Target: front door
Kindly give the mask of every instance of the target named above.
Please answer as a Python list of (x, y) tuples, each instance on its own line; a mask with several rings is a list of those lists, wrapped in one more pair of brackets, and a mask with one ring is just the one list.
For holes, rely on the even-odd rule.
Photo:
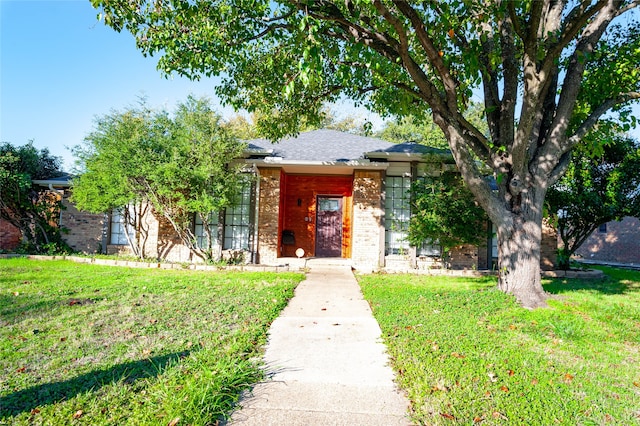
[(342, 257), (342, 197), (318, 197), (317, 199), (316, 228), (316, 236), (315, 253), (316, 257)]

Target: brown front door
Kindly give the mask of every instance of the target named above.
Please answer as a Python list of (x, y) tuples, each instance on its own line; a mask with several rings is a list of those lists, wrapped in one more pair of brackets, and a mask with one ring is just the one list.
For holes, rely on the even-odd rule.
[(316, 226), (316, 236), (315, 253), (316, 257), (342, 257), (342, 197), (317, 197), (317, 203)]

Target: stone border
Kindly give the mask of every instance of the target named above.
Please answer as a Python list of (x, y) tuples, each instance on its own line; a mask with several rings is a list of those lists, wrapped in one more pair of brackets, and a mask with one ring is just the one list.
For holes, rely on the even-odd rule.
[(144, 262), (125, 260), (106, 259), (76, 256), (68, 256), (64, 255), (60, 256), (32, 255), (8, 254), (1, 254), (0, 258), (24, 258), (38, 260), (67, 260), (79, 263), (85, 263), (99, 265), (139, 268), (177, 270), (216, 271), (231, 271), (254, 272), (288, 272), (292, 271), (288, 265), (280, 266), (255, 265), (251, 264), (245, 265), (235, 265), (221, 266), (198, 264), (164, 263), (165, 262)]
[(603, 278), (605, 274), (600, 270), (586, 269), (588, 270), (563, 270), (543, 271), (542, 276), (548, 278), (575, 278), (590, 279)]
[[(389, 274), (402, 273), (420, 275), (446, 276), (461, 277), (476, 277), (497, 276), (497, 271), (481, 270), (461, 270), (439, 269), (383, 269), (382, 271)], [(570, 278), (593, 279), (605, 277), (603, 271), (589, 269), (587, 270), (571, 270), (567, 271), (561, 270), (550, 270), (541, 272), (542, 278)]]
[[(139, 268), (179, 270), (214, 271), (274, 272), (295, 272), (299, 271), (287, 264), (276, 266), (248, 264), (244, 265), (237, 265), (217, 266), (213, 265), (154, 262), (145, 262), (73, 256), (22, 255), (18, 254), (0, 254), (0, 258), (14, 258), (19, 257), (38, 260), (68, 260), (80, 263), (86, 263), (100, 265)], [(380, 272), (391, 274), (402, 273), (406, 274), (463, 277), (477, 277), (496, 276), (498, 271), (480, 270), (421, 269), (384, 269)], [(561, 270), (542, 271), (542, 278), (570, 278), (593, 279), (604, 277), (604, 271), (589, 269), (587, 270), (571, 270), (567, 271)]]

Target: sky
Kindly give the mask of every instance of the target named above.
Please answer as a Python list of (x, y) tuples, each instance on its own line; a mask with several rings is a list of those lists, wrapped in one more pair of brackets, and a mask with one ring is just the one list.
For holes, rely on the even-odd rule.
[[(97, 10), (93, 9), (89, 0), (0, 0), (0, 141), (20, 145), (32, 140), (37, 148), (48, 148), (53, 155), (63, 157), (65, 170), (70, 171), (73, 165), (72, 154), (67, 148), (80, 144), (93, 127), (95, 118), (107, 114), (114, 109), (121, 110), (135, 104), (140, 96), (146, 96), (151, 107), (172, 110), (190, 94), (209, 97), (216, 102), (213, 92), (216, 80), (206, 79), (196, 82), (183, 78), (165, 78), (156, 68), (156, 58), (146, 58), (136, 49), (134, 37), (128, 33), (118, 33), (97, 20)], [(233, 115), (233, 110), (220, 108), (218, 112), (227, 117)]]
[[(89, 0), (0, 0), (0, 142), (22, 145), (31, 140), (38, 149), (48, 148), (52, 154), (63, 158), (65, 170), (72, 171), (73, 157), (69, 148), (82, 143), (84, 138), (94, 127), (94, 118), (134, 105), (141, 96), (146, 96), (149, 106), (171, 111), (190, 94), (210, 97), (215, 105), (220, 101), (214, 96), (215, 79), (190, 80), (177, 76), (166, 78), (156, 67), (156, 58), (143, 56), (136, 48), (133, 36), (126, 32), (118, 33), (97, 20), (97, 10), (93, 9)], [(353, 109), (347, 102), (336, 107), (339, 117), (348, 114), (368, 118), (375, 124), (380, 119), (368, 116), (366, 111)], [(226, 118), (235, 114), (231, 109), (220, 106), (217, 111)], [(640, 138), (640, 128), (633, 133)], [(634, 110), (640, 114), (640, 107)]]

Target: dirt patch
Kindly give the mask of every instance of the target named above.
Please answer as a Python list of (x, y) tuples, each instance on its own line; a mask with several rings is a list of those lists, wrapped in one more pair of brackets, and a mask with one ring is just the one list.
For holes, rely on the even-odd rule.
[(86, 298), (73, 298), (68, 300), (65, 304), (69, 305), (70, 306), (81, 305), (85, 305), (94, 304), (95, 302), (94, 300)]

